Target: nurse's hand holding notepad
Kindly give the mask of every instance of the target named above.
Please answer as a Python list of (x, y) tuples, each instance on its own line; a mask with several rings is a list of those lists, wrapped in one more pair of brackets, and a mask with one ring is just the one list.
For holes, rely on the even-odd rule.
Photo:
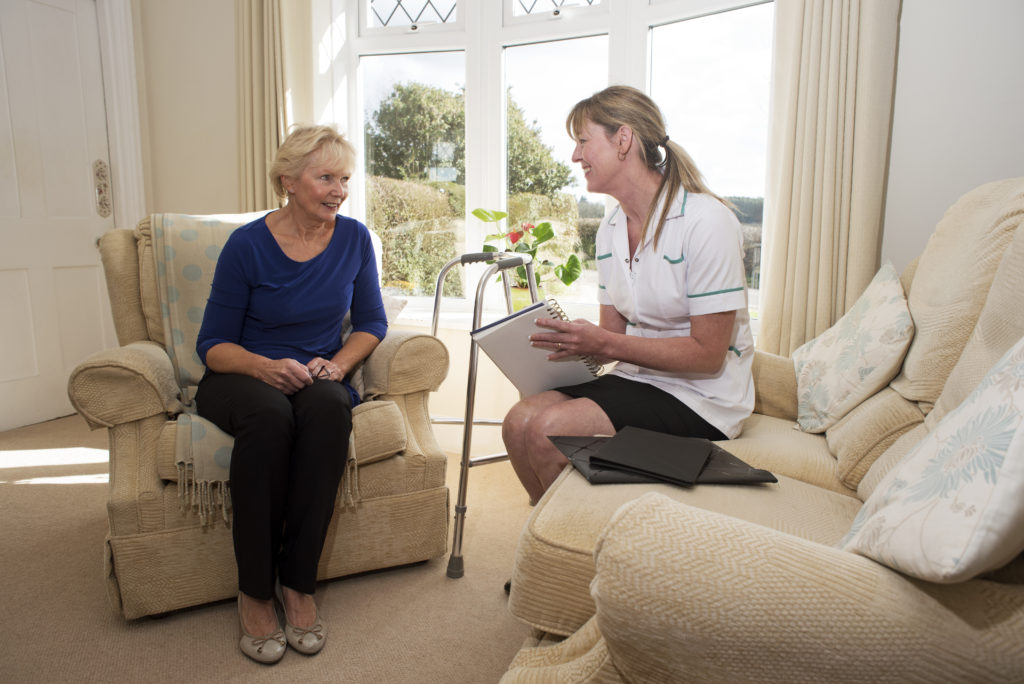
[(550, 299), (534, 304), (500, 320), (471, 332), (472, 338), (524, 396), (528, 396), (557, 387), (577, 384), (592, 380), (601, 373), (601, 365), (591, 357), (573, 354), (563, 349), (559, 351), (555, 342), (531, 342), (532, 335), (553, 335), (537, 325), (537, 320), (566, 320), (566, 316), (554, 300)]

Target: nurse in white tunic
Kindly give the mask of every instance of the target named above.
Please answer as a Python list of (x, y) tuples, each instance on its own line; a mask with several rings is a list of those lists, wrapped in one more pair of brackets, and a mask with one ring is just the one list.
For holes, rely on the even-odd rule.
[(567, 120), (567, 130), (576, 143), (573, 157), (585, 174), (588, 191), (610, 195), (619, 202), (601, 223), (596, 239), (600, 312), (599, 323), (539, 319), (537, 324), (551, 330), (530, 336), (534, 345), (551, 351), (551, 360), (582, 353), (604, 362), (618, 362), (611, 372), (594, 381), (526, 397), (511, 409), (503, 422), (503, 438), (515, 471), (534, 502), (540, 497), (568, 462), (547, 436), (610, 434), (628, 425), (686, 436), (722, 439), (737, 437), (755, 402), (752, 375), (753, 345), (748, 316), (741, 229), (729, 206), (709, 190), (688, 154), (666, 134), (660, 110), (641, 90), (614, 85), (576, 104)]

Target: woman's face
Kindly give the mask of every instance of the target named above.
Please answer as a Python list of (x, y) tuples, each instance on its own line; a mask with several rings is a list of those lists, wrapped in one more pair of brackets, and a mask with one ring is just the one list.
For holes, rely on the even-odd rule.
[(293, 205), (301, 214), (310, 219), (333, 223), (341, 205), (349, 195), (348, 184), (352, 171), (349, 164), (319, 150), (311, 155), (307, 164), (298, 178), (288, 177), (282, 178), (282, 183), (289, 194), (289, 205)]
[(580, 164), (586, 180), (588, 191), (598, 193), (608, 193), (611, 179), (617, 174), (621, 167), (621, 161), (618, 157), (619, 147), (607, 134), (603, 127), (587, 120), (580, 133), (572, 157), (572, 161)]

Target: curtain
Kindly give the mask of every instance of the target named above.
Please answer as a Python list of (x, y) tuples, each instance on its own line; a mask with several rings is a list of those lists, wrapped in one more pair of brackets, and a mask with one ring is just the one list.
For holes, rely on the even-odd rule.
[(276, 208), (280, 205), (268, 177), (268, 169), (285, 137), (288, 124), (286, 120), (281, 7), (281, 0), (236, 0), (236, 38), (239, 91), (238, 95), (240, 119), (239, 131), (240, 165), (240, 210), (246, 212)]
[(784, 356), (835, 324), (866, 287), (878, 268), (892, 108), (900, 0), (776, 0), (775, 54), (764, 227), (765, 242), (760, 305), (761, 330), (757, 347)]

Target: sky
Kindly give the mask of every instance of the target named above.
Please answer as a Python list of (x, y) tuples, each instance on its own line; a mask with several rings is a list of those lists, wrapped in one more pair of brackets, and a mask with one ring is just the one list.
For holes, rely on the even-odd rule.
[[(766, 155), (773, 6), (769, 3), (654, 28), (651, 39), (651, 95), (664, 114), (668, 134), (691, 154), (714, 193), (731, 196), (763, 197)], [(527, 121), (537, 121), (543, 140), (558, 158), (573, 167), (577, 186), (567, 190), (577, 196), (586, 194), (577, 165), (571, 163), (572, 144), (565, 132), (565, 117), (575, 102), (607, 86), (607, 72), (599, 66), (607, 63), (607, 35), (506, 48), (505, 59), (506, 83), (517, 103), (525, 109)], [(402, 56), (364, 57), (364, 90), (368, 116), (397, 83), (415, 81), (458, 92), (465, 84), (463, 52), (450, 52)]]

